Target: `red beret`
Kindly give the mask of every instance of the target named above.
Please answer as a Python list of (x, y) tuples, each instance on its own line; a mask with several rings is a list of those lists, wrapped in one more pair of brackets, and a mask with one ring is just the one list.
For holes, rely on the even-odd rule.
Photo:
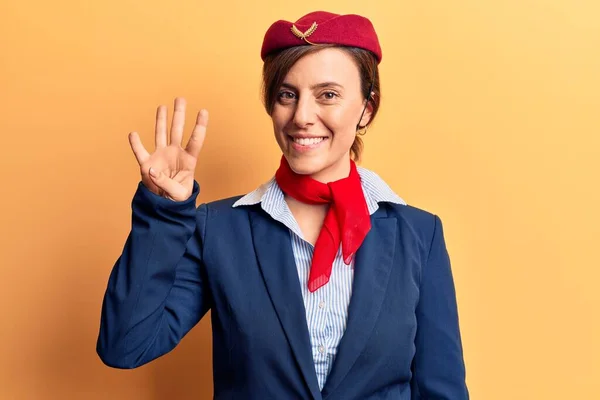
[(283, 20), (277, 21), (270, 26), (265, 35), (261, 51), (261, 57), (263, 61), (268, 54), (276, 51), (294, 46), (316, 44), (335, 44), (356, 47), (368, 50), (374, 53), (379, 63), (383, 57), (377, 35), (370, 20), (362, 16), (353, 14), (342, 15), (321, 11), (316, 11), (303, 16), (294, 23)]

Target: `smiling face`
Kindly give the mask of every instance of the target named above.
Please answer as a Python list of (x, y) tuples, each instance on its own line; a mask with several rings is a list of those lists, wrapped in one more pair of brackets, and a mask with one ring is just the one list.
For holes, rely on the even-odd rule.
[[(361, 81), (358, 67), (350, 55), (341, 49), (332, 47), (323, 49), (302, 57), (290, 68), (279, 89), (271, 114), (276, 139), (293, 172), (304, 174), (324, 183), (334, 181), (348, 176), (350, 169), (350, 150), (356, 137), (356, 128), (366, 103), (361, 88)], [(368, 106), (359, 125), (364, 126), (369, 122), (372, 108)]]

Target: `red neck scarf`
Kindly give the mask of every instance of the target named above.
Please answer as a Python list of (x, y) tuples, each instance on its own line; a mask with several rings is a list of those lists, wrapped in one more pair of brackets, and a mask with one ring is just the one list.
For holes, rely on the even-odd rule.
[(284, 193), (301, 202), (309, 204), (326, 204), (330, 205), (316, 243), (311, 266), (308, 287), (312, 293), (329, 282), (333, 263), (341, 242), (344, 261), (348, 266), (371, 227), (370, 217), (362, 189), (360, 177), (354, 161), (350, 160), (351, 168), (349, 176), (339, 180), (325, 184), (317, 181), (307, 175), (301, 175), (294, 172), (290, 167), (286, 159), (282, 157), (280, 166), (275, 175), (276, 181)]

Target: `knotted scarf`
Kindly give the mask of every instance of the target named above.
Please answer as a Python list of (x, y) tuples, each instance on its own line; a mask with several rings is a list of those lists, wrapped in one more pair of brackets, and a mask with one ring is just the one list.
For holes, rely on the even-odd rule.
[(294, 172), (285, 158), (282, 157), (280, 166), (275, 175), (276, 181), (284, 193), (301, 202), (309, 204), (329, 204), (329, 208), (315, 245), (310, 271), (308, 287), (312, 293), (329, 282), (334, 260), (341, 242), (344, 263), (349, 265), (370, 229), (370, 217), (361, 184), (360, 176), (353, 160), (350, 160), (351, 166), (349, 176), (345, 178), (325, 184), (315, 180), (307, 175), (301, 175)]

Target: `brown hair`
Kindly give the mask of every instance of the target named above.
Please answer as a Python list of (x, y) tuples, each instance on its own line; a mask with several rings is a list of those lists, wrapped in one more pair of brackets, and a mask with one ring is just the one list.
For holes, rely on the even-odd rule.
[[(274, 106), (282, 83), (285, 77), (294, 64), (301, 58), (326, 48), (339, 48), (347, 52), (352, 58), (358, 67), (361, 81), (361, 88), (364, 100), (368, 98), (372, 108), (371, 117), (367, 126), (371, 124), (375, 117), (379, 108), (381, 93), (378, 66), (376, 58), (370, 51), (354, 47), (341, 46), (333, 44), (319, 44), (310, 46), (297, 46), (285, 49), (273, 54), (268, 55), (265, 59), (263, 67), (262, 98), (267, 113), (271, 115)], [(363, 147), (363, 143), (360, 137), (358, 132), (350, 151), (352, 159), (359, 162)], [(369, 89), (371, 89), (371, 95), (369, 98)]]

